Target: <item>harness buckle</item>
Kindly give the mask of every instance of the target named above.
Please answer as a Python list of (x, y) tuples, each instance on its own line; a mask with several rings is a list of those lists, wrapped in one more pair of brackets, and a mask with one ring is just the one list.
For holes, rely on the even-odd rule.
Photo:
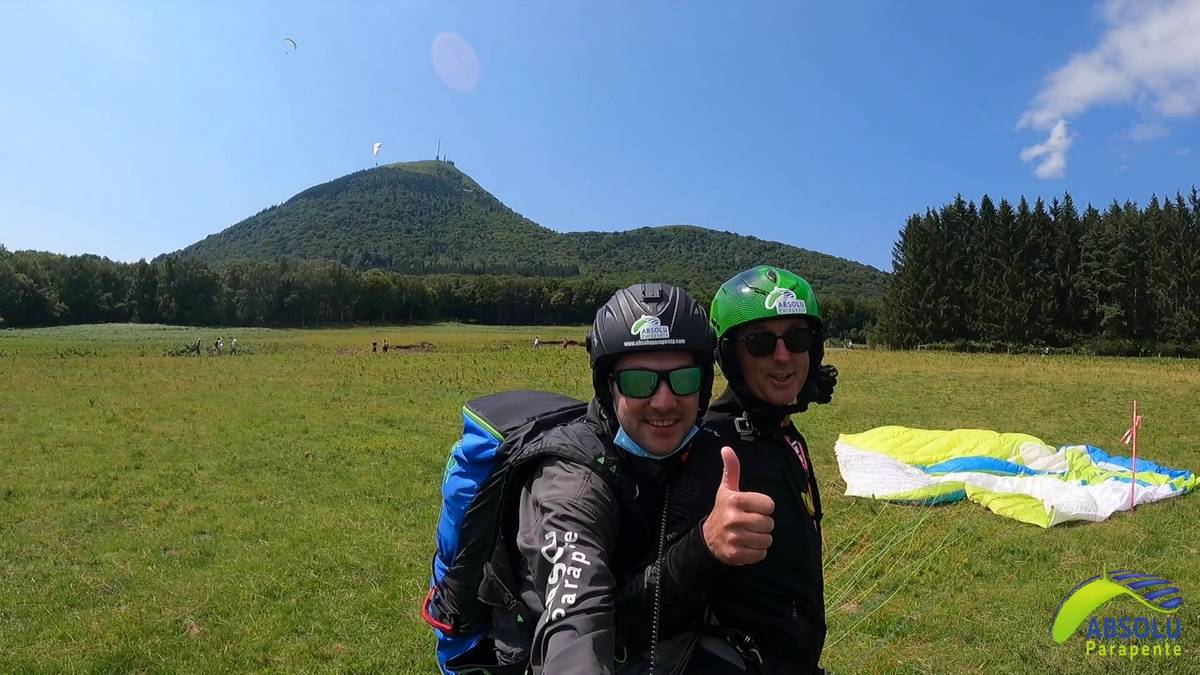
[(751, 437), (753, 432), (753, 427), (750, 421), (747, 417), (742, 416), (734, 418), (733, 422), (735, 430), (738, 434), (744, 437)]

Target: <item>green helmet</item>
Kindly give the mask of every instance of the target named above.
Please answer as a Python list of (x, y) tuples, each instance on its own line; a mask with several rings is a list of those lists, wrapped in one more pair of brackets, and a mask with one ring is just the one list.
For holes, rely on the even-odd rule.
[(785, 269), (769, 266), (757, 266), (736, 275), (727, 281), (717, 290), (711, 303), (710, 320), (718, 340), (717, 356), (725, 377), (740, 395), (746, 395), (740, 387), (742, 375), (730, 331), (739, 326), (766, 319), (795, 316), (807, 318), (816, 338), (810, 352), (809, 382), (822, 364), (824, 336), (818, 301), (809, 283), (799, 276)]
[(807, 281), (791, 272), (780, 268), (765, 266), (759, 266), (740, 273), (727, 281), (717, 290), (711, 305), (710, 318), (718, 338), (723, 338), (731, 328), (755, 321), (783, 316), (802, 316), (819, 325), (820, 321), (819, 303), (811, 287)]

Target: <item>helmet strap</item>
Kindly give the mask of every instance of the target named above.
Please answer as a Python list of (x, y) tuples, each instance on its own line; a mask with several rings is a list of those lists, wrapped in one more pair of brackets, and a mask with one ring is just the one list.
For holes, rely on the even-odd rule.
[[(739, 377), (729, 380), (729, 385), (749, 414), (750, 419), (757, 421), (763, 421), (777, 425), (786, 417), (806, 410), (808, 405), (801, 400), (805, 392), (812, 383), (821, 365), (820, 360), (810, 361), (808, 374), (795, 402), (782, 406), (776, 405), (761, 399), (749, 391), (741, 374), (741, 364), (738, 362)], [(737, 359), (736, 354), (731, 354), (733, 359)]]

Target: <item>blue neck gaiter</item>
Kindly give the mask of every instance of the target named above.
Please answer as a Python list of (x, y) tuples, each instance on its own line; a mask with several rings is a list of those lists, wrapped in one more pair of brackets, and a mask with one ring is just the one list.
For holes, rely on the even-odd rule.
[(694, 425), (674, 450), (664, 455), (655, 455), (646, 450), (626, 433), (623, 427), (620, 427), (614, 439), (614, 443), (619, 447), (636, 456), (654, 460), (661, 460), (666, 459), (676, 454), (685, 447), (688, 443), (699, 430), (699, 427)]

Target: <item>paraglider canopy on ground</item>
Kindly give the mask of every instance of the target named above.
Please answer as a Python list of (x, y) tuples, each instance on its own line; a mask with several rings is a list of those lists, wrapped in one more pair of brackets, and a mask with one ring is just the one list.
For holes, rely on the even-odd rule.
[(1066, 445), (1055, 448), (1030, 435), (973, 429), (943, 431), (887, 426), (856, 434), (842, 434), (835, 447), (839, 468), (847, 486), (846, 495), (915, 504), (938, 504), (966, 499), (981, 504), (997, 514), (1044, 527), (1070, 521), (1103, 521), (1116, 511), (1129, 510), (1132, 506), (1175, 497), (1195, 489), (1200, 479), (1190, 471), (1162, 466), (1139, 456), (1135, 473), (1131, 458), (1113, 455), (1089, 445)]

